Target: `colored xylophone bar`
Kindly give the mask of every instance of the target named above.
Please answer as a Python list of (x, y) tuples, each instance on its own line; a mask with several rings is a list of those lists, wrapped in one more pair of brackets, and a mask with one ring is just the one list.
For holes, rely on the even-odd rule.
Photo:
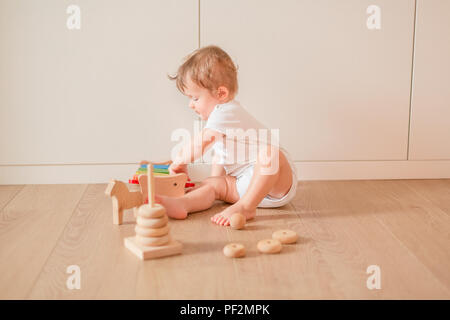
[[(168, 170), (169, 166), (169, 165), (154, 164), (153, 167), (153, 172), (154, 176), (162, 176), (170, 174)], [(141, 174), (147, 174), (147, 165), (143, 163), (138, 169), (133, 177), (133, 179), (129, 179), (129, 184), (139, 184), (138, 177)], [(189, 182), (185, 184), (185, 188), (192, 187), (196, 186), (195, 185), (194, 183), (189, 183)]]

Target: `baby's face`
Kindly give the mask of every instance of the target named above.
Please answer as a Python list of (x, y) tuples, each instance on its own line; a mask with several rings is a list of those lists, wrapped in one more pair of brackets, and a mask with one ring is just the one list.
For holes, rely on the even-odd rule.
[(185, 89), (184, 94), (190, 98), (189, 107), (193, 109), (201, 118), (203, 120), (207, 120), (210, 114), (214, 108), (217, 104), (221, 103), (221, 101), (212, 95), (209, 90), (201, 87), (196, 84), (189, 79), (186, 84), (186, 88)]

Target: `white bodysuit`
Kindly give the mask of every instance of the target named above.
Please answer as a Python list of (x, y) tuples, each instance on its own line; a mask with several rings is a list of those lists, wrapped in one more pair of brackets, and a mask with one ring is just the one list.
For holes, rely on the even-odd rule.
[(244, 196), (253, 175), (253, 169), (256, 162), (260, 146), (267, 145), (268, 142), (278, 146), (286, 157), (291, 166), (293, 177), (293, 183), (288, 193), (280, 199), (278, 199), (267, 196), (263, 199), (258, 207), (279, 207), (285, 205), (295, 196), (297, 183), (297, 176), (296, 169), (288, 153), (285, 149), (278, 145), (277, 136), (269, 137), (272, 135), (270, 130), (254, 118), (246, 109), (242, 107), (238, 101), (232, 100), (231, 102), (216, 105), (210, 114), (205, 127), (221, 133), (225, 135), (224, 140), (215, 142), (213, 146), (214, 154), (216, 158), (216, 163), (223, 164), (227, 175), (236, 176), (236, 186), (240, 197)]

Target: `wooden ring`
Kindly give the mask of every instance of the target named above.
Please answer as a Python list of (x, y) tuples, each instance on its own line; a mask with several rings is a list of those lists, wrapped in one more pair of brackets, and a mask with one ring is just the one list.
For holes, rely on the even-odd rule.
[(145, 227), (150, 228), (160, 228), (166, 225), (168, 221), (168, 218), (166, 214), (165, 216), (164, 216), (160, 218), (145, 218), (138, 216), (136, 219), (136, 221), (137, 225), (138, 225), (145, 228)]
[(166, 214), (166, 210), (162, 205), (158, 204), (155, 204), (152, 208), (149, 204), (145, 204), (140, 206), (138, 212), (138, 216), (140, 216), (144, 218), (159, 218), (165, 215)]
[(284, 229), (286, 230), (279, 230), (275, 231), (272, 235), (272, 238), (278, 240), (283, 244), (289, 244), (297, 242), (298, 237), (297, 233), (291, 230)]
[(274, 253), (278, 253), (281, 251), (282, 247), (281, 242), (275, 239), (264, 239), (266, 240), (262, 240), (257, 243), (257, 249), (262, 253), (270, 253), (270, 254)]
[(170, 226), (166, 225), (160, 228), (147, 228), (137, 225), (136, 225), (135, 229), (136, 235), (138, 235), (144, 237), (160, 237), (165, 235), (169, 233), (169, 227)]
[(223, 249), (223, 252), (225, 256), (232, 258), (237, 258), (241, 257), (245, 255), (245, 248), (242, 244), (238, 243), (229, 243), (231, 244), (227, 244)]

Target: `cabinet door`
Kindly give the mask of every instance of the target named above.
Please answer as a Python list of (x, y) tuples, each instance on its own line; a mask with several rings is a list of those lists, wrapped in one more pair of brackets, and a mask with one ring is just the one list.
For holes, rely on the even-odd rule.
[(429, 159), (450, 159), (450, 0), (427, 0), (425, 1), (417, 1), (417, 15), (415, 45), (414, 68), (412, 100), (409, 158), (414, 160)]
[[(289, 0), (283, 1), (267, 0), (229, 1), (210, 0), (201, 2), (200, 36), (201, 45), (216, 44), (224, 48), (235, 60), (239, 67), (240, 92), (236, 98), (255, 116), (269, 127), (280, 129), (280, 141), (291, 153), (295, 160), (379, 160), (406, 159), (408, 134), (414, 11), (414, 0), (381, 1), (377, 0)], [(367, 22), (369, 16), (367, 10), (370, 5), (377, 5), (380, 9), (381, 29), (368, 29)]]
[[(187, 99), (177, 91), (175, 84), (166, 75), (175, 72), (183, 57), (198, 47), (198, 0), (142, 0), (129, 2), (121, 0), (74, 1), (49, 0), (31, 1), (1, 0), (0, 7), (0, 164), (34, 164), (125, 163), (136, 162), (144, 158), (160, 160), (170, 156), (172, 130), (179, 128), (191, 128), (195, 117), (189, 108)], [(80, 7), (81, 29), (69, 30), (65, 21), (74, 14), (65, 12), (71, 3)]]

